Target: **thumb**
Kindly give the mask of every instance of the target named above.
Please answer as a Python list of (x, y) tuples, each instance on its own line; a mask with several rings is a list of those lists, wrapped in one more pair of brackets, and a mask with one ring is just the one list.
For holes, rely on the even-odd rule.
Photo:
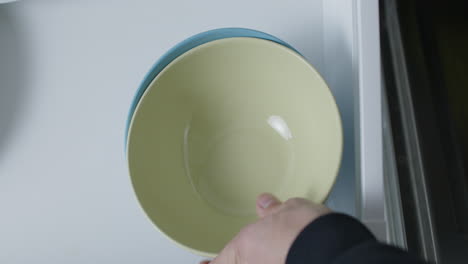
[(276, 197), (269, 193), (264, 193), (260, 195), (259, 195), (257, 199), (256, 206), (257, 215), (261, 218), (262, 218), (272, 213), (282, 204)]

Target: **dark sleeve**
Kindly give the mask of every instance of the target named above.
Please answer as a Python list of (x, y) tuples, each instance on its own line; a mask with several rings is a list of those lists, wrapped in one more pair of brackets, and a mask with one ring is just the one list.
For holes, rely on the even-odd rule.
[(337, 213), (333, 213), (321, 217), (317, 219), (304, 228), (293, 243), (290, 249), (287, 257), (286, 264), (367, 264), (372, 263), (387, 264), (419, 264), (424, 262), (404, 251), (395, 247), (379, 243), (367, 228), (357, 220), (347, 215)]

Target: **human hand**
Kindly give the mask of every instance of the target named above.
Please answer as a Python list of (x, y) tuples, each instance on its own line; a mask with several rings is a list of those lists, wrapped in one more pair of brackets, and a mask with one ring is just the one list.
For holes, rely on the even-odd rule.
[(261, 195), (257, 198), (256, 209), (259, 218), (256, 222), (245, 227), (229, 242), (216, 258), (211, 261), (203, 261), (199, 264), (250, 264), (255, 263), (284, 264), (290, 247), (301, 231), (311, 222), (321, 216), (331, 212), (328, 208), (322, 205), (315, 204), (307, 200), (300, 198), (292, 198), (283, 203), (271, 194), (266, 193)]

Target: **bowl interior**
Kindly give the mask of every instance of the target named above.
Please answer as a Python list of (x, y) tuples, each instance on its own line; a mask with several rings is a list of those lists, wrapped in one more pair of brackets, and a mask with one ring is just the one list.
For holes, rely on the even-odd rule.
[(127, 150), (130, 173), (137, 197), (146, 213), (159, 229), (170, 238), (185, 247), (204, 255), (215, 254), (246, 224), (255, 219), (255, 197), (262, 192), (271, 192), (283, 199), (300, 196), (322, 203), (335, 181), (341, 158), (342, 142), (341, 122), (335, 102), (327, 86), (317, 72), (299, 55), (286, 47), (270, 41), (253, 38), (229, 38), (206, 43), (185, 53), (168, 65), (151, 83), (137, 106), (129, 130)]

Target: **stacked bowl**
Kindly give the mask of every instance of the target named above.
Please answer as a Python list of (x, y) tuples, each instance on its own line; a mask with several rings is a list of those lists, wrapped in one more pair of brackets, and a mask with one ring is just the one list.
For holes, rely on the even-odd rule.
[(223, 28), (198, 34), (178, 44), (159, 59), (146, 76), (138, 89), (130, 109), (125, 136), (127, 161), (132, 182), (137, 197), (144, 211), (158, 229), (170, 239), (186, 249), (204, 256), (214, 256), (245, 225), (255, 220), (255, 199), (261, 192), (270, 192), (282, 199), (293, 197), (303, 197), (316, 202), (323, 202), (332, 188), (340, 166), (343, 141), (340, 116), (332, 93), (317, 71), (292, 47), (276, 37), (255, 30), (236, 28)]

